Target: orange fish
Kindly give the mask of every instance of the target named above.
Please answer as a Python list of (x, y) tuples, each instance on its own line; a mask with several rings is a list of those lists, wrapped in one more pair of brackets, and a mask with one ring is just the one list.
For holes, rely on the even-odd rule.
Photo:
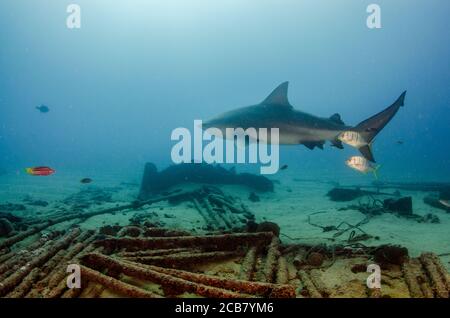
[(40, 166), (42, 167), (37, 167), (27, 168), (25, 169), (28, 174), (35, 176), (48, 176), (56, 172), (52, 168), (46, 167), (44, 167)]

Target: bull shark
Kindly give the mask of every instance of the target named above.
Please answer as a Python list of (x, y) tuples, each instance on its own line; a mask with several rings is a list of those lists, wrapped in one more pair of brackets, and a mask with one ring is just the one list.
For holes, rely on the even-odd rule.
[[(406, 91), (403, 92), (393, 104), (382, 111), (354, 126), (349, 126), (345, 124), (337, 112), (328, 118), (318, 117), (296, 109), (291, 105), (288, 99), (288, 82), (283, 82), (264, 100), (258, 104), (239, 108), (222, 114), (203, 123), (203, 129), (216, 128), (223, 132), (228, 128), (240, 128), (244, 129), (253, 128), (257, 129), (264, 128), (268, 129), (273, 128), (279, 128), (279, 144), (290, 145), (303, 145), (312, 150), (316, 147), (322, 149), (327, 140), (333, 146), (343, 150), (343, 143), (350, 145), (358, 149), (366, 160), (376, 162), (370, 147), (375, 137), (395, 115), (404, 102)], [(257, 142), (262, 141), (270, 143), (270, 134), (265, 140), (261, 140), (259, 136), (249, 136), (250, 142)]]

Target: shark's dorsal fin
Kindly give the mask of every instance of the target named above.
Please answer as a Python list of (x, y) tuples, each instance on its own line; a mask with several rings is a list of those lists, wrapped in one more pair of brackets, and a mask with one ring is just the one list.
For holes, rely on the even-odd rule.
[(286, 81), (273, 90), (271, 94), (262, 102), (262, 104), (267, 105), (283, 106), (292, 107), (289, 102), (287, 97), (288, 87), (289, 82)]

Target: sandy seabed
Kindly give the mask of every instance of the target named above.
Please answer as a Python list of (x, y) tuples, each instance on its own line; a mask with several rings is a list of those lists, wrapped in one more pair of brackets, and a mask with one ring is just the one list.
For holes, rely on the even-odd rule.
[[(336, 226), (342, 222), (356, 224), (365, 218), (364, 214), (354, 210), (339, 210), (353, 204), (358, 204), (358, 199), (347, 202), (333, 202), (325, 195), (334, 185), (328, 182), (296, 179), (296, 174), (286, 171), (281, 175), (276, 177), (275, 191), (270, 193), (257, 193), (260, 199), (259, 203), (250, 201), (249, 196), (252, 190), (244, 187), (227, 185), (221, 187), (224, 192), (240, 199), (255, 214), (257, 223), (265, 220), (277, 223), (281, 229), (281, 240), (286, 243), (343, 244), (348, 238), (348, 232), (332, 241), (334, 232), (324, 232), (321, 227), (312, 226), (309, 222), (322, 226)], [(43, 216), (60, 207), (62, 199), (89, 187), (104, 188), (113, 193), (113, 202), (105, 203), (97, 207), (103, 209), (135, 200), (139, 189), (139, 175), (134, 178), (118, 176), (110, 176), (103, 178), (95, 178), (93, 184), (83, 185), (78, 181), (85, 176), (80, 174), (66, 175), (56, 175), (49, 177), (32, 177), (20, 173), (0, 176), (0, 204), (9, 203), (23, 204), (24, 198), (28, 197), (37, 200), (45, 200), (50, 204), (46, 207), (30, 206), (24, 211), (12, 212), (19, 216), (32, 217)], [(360, 242), (366, 245), (397, 244), (408, 248), (410, 256), (415, 257), (426, 250), (439, 255), (445, 267), (450, 271), (450, 213), (429, 206), (422, 201), (427, 193), (416, 191), (401, 191), (401, 196), (411, 196), (413, 200), (413, 209), (415, 214), (424, 215), (431, 213), (439, 217), (440, 223), (419, 223), (414, 220), (399, 217), (389, 213), (372, 217), (369, 222), (359, 227), (373, 238)], [(199, 214), (187, 204), (171, 205), (164, 201), (145, 208), (150, 212), (155, 212), (165, 227), (188, 230), (201, 233), (203, 220)], [(97, 215), (81, 223), (81, 229), (97, 229), (104, 225), (111, 224), (128, 225), (130, 217), (136, 212)], [(195, 188), (199, 185), (181, 185), (177, 188)], [(393, 193), (395, 189), (383, 189), (383, 192)], [(388, 197), (377, 196), (380, 200)], [(96, 209), (95, 205), (89, 209)]]

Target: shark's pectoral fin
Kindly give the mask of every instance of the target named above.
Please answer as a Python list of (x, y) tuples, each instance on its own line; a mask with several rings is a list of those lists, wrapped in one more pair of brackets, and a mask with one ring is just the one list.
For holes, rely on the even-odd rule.
[(312, 150), (316, 147), (317, 147), (323, 150), (323, 148), (324, 142), (303, 142), (302, 144), (309, 149)]
[(335, 147), (339, 149), (343, 149), (344, 148), (342, 143), (341, 141), (336, 139), (337, 140), (332, 140), (330, 141), (333, 147)]
[(358, 149), (361, 153), (363, 156), (363, 157), (372, 162), (375, 162), (374, 156), (373, 156), (371, 148), (371, 147), (370, 143), (369, 145), (366, 145), (359, 148)]
[(345, 124), (341, 118), (340, 114), (336, 113), (329, 117), (330, 120), (338, 124), (345, 125)]
[(265, 105), (283, 106), (292, 108), (288, 100), (287, 94), (288, 92), (288, 86), (289, 82), (286, 81), (273, 90), (273, 92), (260, 104)]

